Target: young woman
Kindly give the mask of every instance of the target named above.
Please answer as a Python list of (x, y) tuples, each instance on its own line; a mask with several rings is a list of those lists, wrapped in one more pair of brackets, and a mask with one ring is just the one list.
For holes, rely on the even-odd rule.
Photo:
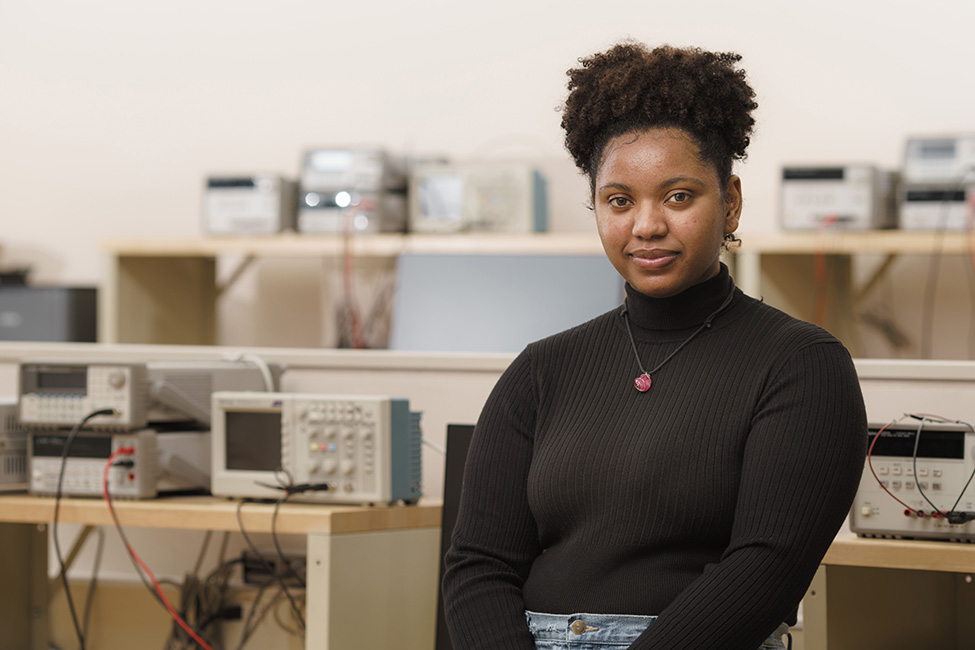
[(627, 283), (624, 305), (596, 319), (528, 346), (507, 369), (484, 406), (469, 453), (459, 516), (446, 562), (444, 598), (453, 645), (457, 650), (614, 649), (648, 650), (777, 648), (820, 561), (849, 510), (863, 468), (867, 424), (857, 377), (848, 352), (832, 335), (741, 293), (718, 257), (725, 242), (734, 238), (742, 208), (742, 189), (731, 163), (744, 157), (753, 125), (754, 94), (732, 54), (624, 43), (589, 58), (569, 73), (569, 94), (562, 114), (567, 148), (589, 181), (597, 229), (607, 256)]

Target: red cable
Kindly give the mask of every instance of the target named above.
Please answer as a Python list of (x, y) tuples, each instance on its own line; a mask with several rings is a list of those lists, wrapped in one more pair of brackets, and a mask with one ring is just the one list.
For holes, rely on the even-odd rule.
[(872, 463), (872, 454), (873, 448), (879, 439), (882, 433), (890, 426), (903, 420), (909, 416), (905, 415), (890, 421), (886, 424), (876, 433), (872, 442), (867, 451), (867, 460), (868, 466), (878, 485), (890, 496), (908, 510), (918, 516), (924, 516), (922, 511), (916, 510), (901, 500), (888, 489), (879, 478), (874, 469)]
[(351, 338), (352, 348), (360, 349), (365, 348), (363, 330), (358, 311), (358, 307), (354, 298), (353, 276), (354, 272), (354, 257), (351, 246), (353, 221), (358, 209), (349, 208), (344, 216), (343, 223), (343, 284)]
[[(151, 580), (156, 592), (174, 620), (202, 647), (206, 650), (213, 650), (184, 620), (170, 603), (154, 575), (130, 545), (126, 542), (126, 548), (131, 557), (145, 572)], [(104, 469), (102, 482), (103, 494), (113, 520), (118, 523), (108, 486), (108, 474), (117, 455), (131, 455), (135, 453), (135, 449), (131, 447), (120, 447), (111, 454)]]
[(816, 303), (815, 308), (814, 323), (825, 328), (827, 309), (827, 278), (825, 232), (840, 219), (834, 215), (825, 215), (820, 222), (820, 244), (814, 254), (815, 282)]
[[(874, 470), (872, 463), (872, 454), (873, 448), (877, 441), (885, 430), (892, 425), (910, 417), (922, 418), (944, 423), (953, 423), (955, 421), (936, 414), (920, 413), (910, 413), (890, 421), (881, 428), (877, 433), (867, 451), (867, 462), (870, 470), (878, 484), (882, 489), (896, 501), (909, 510), (918, 516), (926, 516), (923, 512), (910, 507), (891, 492), (888, 489), (879, 478)], [(941, 509), (936, 507), (937, 516), (944, 517), (947, 516)]]
[(966, 220), (968, 240), (969, 258), (973, 273), (975, 273), (975, 190), (967, 196), (966, 204), (967, 220)]

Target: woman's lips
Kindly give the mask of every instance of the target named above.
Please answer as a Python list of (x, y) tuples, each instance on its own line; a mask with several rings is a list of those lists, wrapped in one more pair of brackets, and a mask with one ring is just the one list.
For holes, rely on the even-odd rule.
[(651, 270), (659, 269), (665, 267), (678, 257), (679, 253), (667, 250), (640, 250), (629, 252), (628, 255), (639, 268)]

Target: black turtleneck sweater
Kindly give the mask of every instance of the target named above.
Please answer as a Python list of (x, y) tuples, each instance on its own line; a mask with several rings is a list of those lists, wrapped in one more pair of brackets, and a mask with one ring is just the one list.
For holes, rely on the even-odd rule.
[(797, 605), (852, 502), (863, 467), (867, 422), (855, 368), (846, 349), (830, 334), (740, 293), (723, 265), (719, 275), (672, 298), (652, 299), (626, 287), (630, 324), (643, 367), (651, 369), (673, 352), (734, 291), (733, 299), (705, 329), (654, 374), (650, 391), (638, 393), (632, 381), (641, 373), (619, 308), (574, 328), (529, 345), (501, 376), (479, 419), (469, 453), (459, 515), (447, 557), (443, 590), (452, 643), (457, 650), (533, 650), (523, 611), (655, 615), (659, 617), (631, 647), (635, 650), (666, 649), (746, 650), (759, 647), (781, 622), (794, 622)]

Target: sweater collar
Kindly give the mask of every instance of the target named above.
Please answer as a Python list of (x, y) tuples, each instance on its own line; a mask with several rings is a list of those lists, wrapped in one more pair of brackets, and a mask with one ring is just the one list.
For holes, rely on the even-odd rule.
[(674, 296), (663, 298), (654, 298), (641, 293), (627, 284), (625, 288), (626, 302), (630, 321), (637, 327), (650, 330), (674, 330), (690, 328), (701, 325), (713, 311), (717, 310), (735, 287), (727, 266), (721, 262), (719, 272), (715, 276)]

